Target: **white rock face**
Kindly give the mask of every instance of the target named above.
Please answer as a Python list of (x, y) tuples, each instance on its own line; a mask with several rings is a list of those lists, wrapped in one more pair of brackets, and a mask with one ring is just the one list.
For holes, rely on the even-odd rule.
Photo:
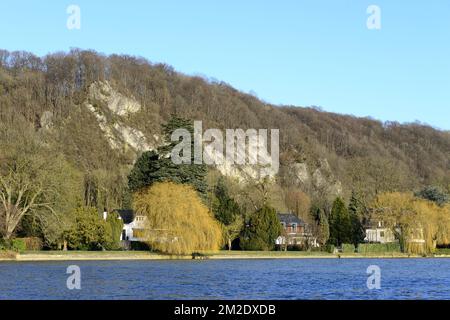
[(294, 174), (298, 181), (299, 182), (305, 185), (309, 183), (311, 179), (310, 176), (308, 169), (308, 167), (306, 163), (296, 163), (292, 165), (292, 171), (290, 171)]
[[(222, 164), (216, 164), (215, 167), (222, 175), (231, 177), (235, 178), (239, 181), (244, 182), (250, 179), (259, 180), (266, 177), (270, 179), (274, 178), (278, 172), (270, 165), (271, 161), (271, 158), (269, 154), (263, 154), (259, 155), (258, 159), (246, 157), (246, 164), (242, 165), (237, 165), (231, 161), (227, 161), (226, 157), (223, 159)], [(212, 159), (217, 159), (217, 155), (208, 151), (208, 148), (203, 149), (208, 155)], [(245, 150), (243, 154), (241, 149), (237, 149), (236, 158), (240, 156), (245, 156)], [(251, 159), (255, 163), (269, 163), (269, 165), (249, 164)], [(226, 150), (224, 147), (224, 151)]]
[(53, 113), (50, 111), (44, 111), (40, 119), (40, 123), (41, 127), (45, 129), (51, 129), (49, 128), (53, 127)]
[(337, 196), (341, 195), (343, 191), (341, 182), (335, 178), (332, 172), (331, 167), (327, 159), (319, 159), (319, 167), (314, 172), (312, 176), (312, 180), (313, 184), (316, 189), (322, 189), (326, 190), (327, 194)]
[(322, 173), (320, 169), (319, 168), (315, 170), (312, 176), (313, 179), (312, 180), (315, 187), (320, 188), (321, 188), (327, 185), (327, 182)]
[(110, 84), (106, 81), (101, 81), (92, 84), (89, 89), (89, 95), (90, 99), (96, 100), (105, 103), (108, 108), (115, 114), (119, 116), (125, 116), (132, 113), (135, 113), (141, 110), (141, 106), (134, 98), (130, 98), (123, 95), (113, 89)]
[(100, 128), (104, 134), (108, 141), (112, 149), (120, 149), (120, 144), (113, 132), (111, 127), (108, 126), (106, 117), (98, 110), (92, 105), (88, 103), (85, 104), (85, 105), (89, 111), (93, 113), (97, 120)]
[[(128, 98), (115, 91), (108, 82), (98, 82), (92, 84), (89, 89), (89, 93), (88, 100), (85, 104), (86, 107), (96, 118), (100, 128), (107, 139), (112, 149), (121, 150), (131, 147), (135, 152), (141, 152), (154, 149), (154, 146), (148, 143), (144, 134), (137, 129), (126, 125), (123, 118), (128, 115), (140, 111), (141, 107), (139, 103), (132, 98)], [(107, 116), (108, 112), (112, 113), (114, 117), (114, 122), (110, 123)]]
[(236, 165), (225, 161), (225, 163), (221, 165), (216, 166), (217, 169), (222, 175), (232, 177), (242, 182), (247, 181), (250, 179), (256, 180), (260, 180), (263, 178), (267, 177), (271, 179), (275, 177), (276, 173), (274, 170), (269, 167), (260, 167), (249, 165)]
[(125, 143), (132, 147), (134, 150), (141, 151), (151, 150), (153, 148), (146, 141), (146, 139), (143, 133), (137, 129), (116, 123), (113, 128), (120, 134), (123, 141)]
[(327, 194), (337, 196), (341, 195), (343, 191), (341, 182), (335, 178), (333, 174), (330, 166), (327, 159), (319, 159), (319, 164), (317, 168), (309, 168), (306, 163), (295, 163), (289, 166), (289, 173), (293, 175), (297, 184), (297, 186), (301, 187), (312, 188), (312, 190), (326, 190)]

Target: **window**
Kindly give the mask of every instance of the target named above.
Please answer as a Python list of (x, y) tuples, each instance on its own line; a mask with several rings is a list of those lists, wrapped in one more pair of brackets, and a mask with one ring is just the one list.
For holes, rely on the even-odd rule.
[(297, 232), (297, 223), (293, 223), (292, 226), (292, 232)]
[(385, 237), (385, 232), (384, 231), (380, 231), (380, 237), (383, 238)]

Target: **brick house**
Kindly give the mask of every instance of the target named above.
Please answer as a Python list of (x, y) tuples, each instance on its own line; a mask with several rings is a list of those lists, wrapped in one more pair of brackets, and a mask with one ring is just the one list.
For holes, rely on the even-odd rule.
[(278, 248), (283, 249), (287, 249), (288, 246), (311, 247), (317, 247), (317, 241), (313, 235), (310, 226), (301, 219), (295, 215), (291, 213), (278, 213), (278, 217), (280, 221), (282, 228), (282, 233), (276, 240), (276, 244)]

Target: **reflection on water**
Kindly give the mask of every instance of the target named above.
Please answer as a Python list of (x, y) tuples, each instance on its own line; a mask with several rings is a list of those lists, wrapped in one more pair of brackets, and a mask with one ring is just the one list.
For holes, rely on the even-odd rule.
[[(391, 260), (353, 259), (302, 259), (298, 260), (232, 260), (180, 261), (103, 261), (8, 263), (0, 262), (0, 299), (446, 299), (450, 300), (450, 260), (442, 259), (395, 259)], [(69, 265), (78, 265), (81, 269), (81, 290), (68, 290), (66, 284), (67, 278), (66, 269)], [(381, 269), (381, 290), (369, 290), (366, 284), (368, 276), (365, 271), (369, 265), (378, 265)]]

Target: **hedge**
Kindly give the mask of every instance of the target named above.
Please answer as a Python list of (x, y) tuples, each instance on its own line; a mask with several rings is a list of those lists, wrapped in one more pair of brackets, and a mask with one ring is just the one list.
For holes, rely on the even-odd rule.
[(342, 244), (342, 253), (354, 253), (355, 251), (355, 246), (352, 244)]
[(400, 245), (399, 243), (388, 243), (384, 244), (360, 244), (358, 247), (358, 252), (363, 254), (368, 253), (384, 253), (401, 252)]
[(437, 248), (435, 252), (435, 254), (442, 255), (450, 255), (450, 248)]

